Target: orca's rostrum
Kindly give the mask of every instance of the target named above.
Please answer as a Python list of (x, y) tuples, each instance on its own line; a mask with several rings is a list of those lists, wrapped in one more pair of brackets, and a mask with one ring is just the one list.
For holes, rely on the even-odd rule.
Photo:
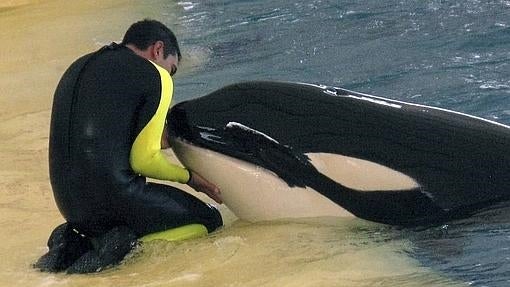
[(287, 218), (325, 216), (354, 216), (377, 222), (400, 225), (422, 225), (464, 216), (493, 203), (508, 199), (510, 192), (510, 127), (472, 116), (444, 109), (402, 102), (341, 89), (308, 84), (276, 82), (247, 82), (228, 86), (203, 97), (180, 103), (172, 108), (169, 118), (169, 132), (174, 151), (185, 166), (198, 172), (219, 186), (225, 203), (240, 218), (253, 221)]

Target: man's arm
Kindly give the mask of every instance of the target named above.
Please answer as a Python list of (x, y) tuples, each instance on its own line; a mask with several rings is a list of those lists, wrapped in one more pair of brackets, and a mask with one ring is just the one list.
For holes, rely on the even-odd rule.
[(163, 180), (168, 180), (177, 182), (187, 184), (197, 191), (206, 193), (210, 197), (218, 203), (222, 203), (219, 189), (213, 184), (209, 182), (199, 175), (180, 166), (170, 163), (161, 150), (171, 147), (167, 137), (167, 127), (165, 123), (166, 117), (170, 104), (173, 91), (173, 85), (171, 77), (166, 70), (154, 64), (160, 73), (162, 89), (158, 107), (154, 115), (136, 138), (131, 150), (130, 159), (131, 166), (135, 172), (148, 177)]
[(187, 169), (171, 163), (162, 152), (162, 147), (169, 143), (162, 140), (162, 136), (164, 132), (166, 116), (170, 105), (173, 91), (173, 85), (171, 77), (166, 70), (154, 64), (159, 73), (161, 82), (161, 88), (160, 95), (152, 95), (147, 100), (153, 101), (154, 105), (157, 107), (153, 115), (137, 136), (132, 146), (130, 156), (130, 163), (132, 168), (135, 172), (148, 177), (163, 180), (168, 180), (186, 184), (190, 178), (190, 174)]

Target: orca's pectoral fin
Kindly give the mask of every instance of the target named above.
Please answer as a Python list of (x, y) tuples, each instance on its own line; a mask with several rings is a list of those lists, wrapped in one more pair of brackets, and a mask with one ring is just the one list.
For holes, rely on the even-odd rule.
[(241, 124), (232, 122), (227, 125), (225, 129), (233, 144), (247, 156), (251, 157), (252, 160), (259, 163), (263, 167), (273, 171), (291, 187), (297, 186), (302, 187), (307, 186), (301, 175), (316, 171), (315, 167), (311, 165), (307, 156), (302, 153), (298, 152), (291, 147), (280, 143), (275, 139), (261, 132)]
[(275, 173), (291, 187), (297, 186), (305, 188), (306, 184), (301, 176), (308, 166), (298, 155), (294, 154), (291, 148), (282, 146), (278, 147), (274, 146), (262, 148), (258, 151), (258, 157), (265, 167)]

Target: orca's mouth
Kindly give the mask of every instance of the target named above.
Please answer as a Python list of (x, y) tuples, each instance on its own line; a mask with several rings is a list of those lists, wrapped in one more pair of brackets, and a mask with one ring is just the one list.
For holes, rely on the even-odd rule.
[(279, 147), (280, 143), (268, 135), (237, 122), (219, 123), (221, 122), (195, 123), (187, 117), (186, 111), (181, 103), (173, 108), (168, 117), (169, 131), (169, 138), (174, 139), (178, 138), (184, 140), (190, 144), (214, 151), (237, 158), (252, 162), (255, 161), (254, 156), (262, 149)]

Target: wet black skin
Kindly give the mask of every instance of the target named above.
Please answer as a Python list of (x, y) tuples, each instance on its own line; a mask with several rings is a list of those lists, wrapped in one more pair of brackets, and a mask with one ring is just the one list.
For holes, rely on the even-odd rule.
[[(208, 149), (264, 167), (274, 172), (291, 186), (309, 186), (360, 218), (388, 224), (411, 226), (439, 223), (449, 219), (468, 216), (479, 209), (509, 198), (510, 184), (510, 152), (510, 129), (505, 126), (449, 111), (378, 98), (337, 88), (321, 87), (303, 84), (275, 82), (248, 82), (228, 86), (203, 97), (181, 103), (174, 107), (168, 117), (170, 137), (183, 139), (195, 145)], [(343, 155), (373, 162), (393, 169), (409, 176), (419, 183), (419, 187), (411, 190), (379, 191), (363, 192), (348, 188), (320, 173), (310, 162), (305, 154), (318, 152)]]

